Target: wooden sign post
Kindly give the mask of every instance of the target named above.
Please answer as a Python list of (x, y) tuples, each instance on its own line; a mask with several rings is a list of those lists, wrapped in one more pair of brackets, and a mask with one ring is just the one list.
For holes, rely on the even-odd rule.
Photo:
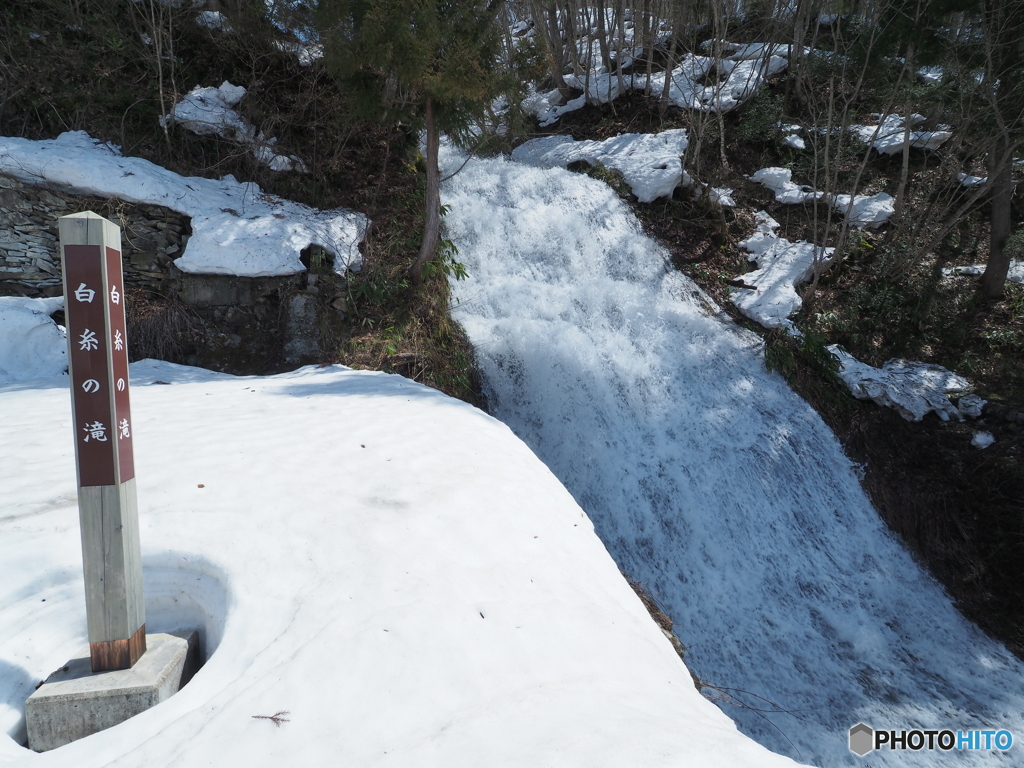
[(73, 412), (73, 427), (78, 474), (78, 491), (91, 662), (93, 672), (131, 668), (146, 650), (145, 617), (129, 398), (128, 361), (119, 227), (91, 211), (59, 218)]

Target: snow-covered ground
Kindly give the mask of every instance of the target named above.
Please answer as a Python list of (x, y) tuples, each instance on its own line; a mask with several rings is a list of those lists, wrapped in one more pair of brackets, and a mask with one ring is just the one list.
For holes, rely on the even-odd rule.
[(252, 277), (295, 274), (306, 270), (300, 259), (301, 250), (316, 244), (332, 255), (336, 272), (358, 268), (362, 258), (358, 248), (367, 227), (365, 215), (343, 209), (321, 211), (262, 192), (256, 183), (240, 184), (230, 175), (218, 180), (182, 176), (142, 159), (122, 156), (118, 148), (92, 140), (84, 131), (64, 133), (54, 140), (34, 142), (26, 139), (0, 136), (0, 171), (25, 182), (46, 185), (83, 194), (118, 198), (132, 202), (165, 206), (191, 217), (192, 234), (181, 257), (173, 263), (184, 272)]
[[(0, 489), (0, 765), (88, 768), (102, 766), (482, 766), (792, 766), (738, 732), (732, 722), (694, 689), (689, 673), (616, 568), (585, 515), (554, 476), (507, 427), (482, 412), (399, 376), (337, 368), (307, 368), (277, 377), (236, 377), (147, 360), (132, 367), (135, 452), (149, 632), (199, 627), (210, 659), (191, 682), (170, 700), (109, 730), (41, 755), (21, 747), (23, 703), (38, 683), (87, 642), (67, 376), (0, 387)], [(253, 716), (285, 712), (281, 727)]]
[(696, 674), (715, 685), (751, 692), (735, 695), (755, 706), (789, 713), (761, 713), (725, 705), (742, 730), (777, 752), (823, 766), (1011, 765), (987, 753), (875, 752), (862, 760), (847, 750), (847, 731), (860, 720), (878, 728), (1003, 728), (1024, 733), (1024, 665), (968, 622), (879, 520), (835, 438), (812, 410), (763, 366), (760, 339), (722, 320), (694, 284), (670, 268), (666, 254), (645, 235), (613, 191), (586, 176), (494, 159), (471, 162), (443, 188), (447, 226), (471, 278), (454, 284), (455, 313), (476, 346), (491, 410), (533, 448), (586, 510), (621, 569), (649, 586), (670, 612)]
[[(934, 412), (944, 421), (961, 417), (960, 411), (949, 399), (950, 395), (966, 392), (972, 388), (969, 381), (938, 365), (895, 359), (888, 361), (879, 369), (858, 360), (837, 345), (831, 345), (827, 348), (838, 358), (840, 366), (839, 374), (855, 398), (875, 401), (879, 405), (893, 408), (906, 420), (919, 421), (930, 412)], [(975, 401), (968, 401), (968, 408)]]
[(775, 234), (780, 224), (764, 211), (755, 213), (756, 231), (738, 245), (750, 254), (748, 259), (756, 263), (759, 268), (741, 276), (742, 281), (754, 288), (732, 288), (730, 299), (743, 314), (767, 328), (786, 329), (795, 334), (799, 333), (789, 317), (802, 306), (802, 299), (796, 290), (799, 285), (811, 279), (816, 269), (823, 273), (831, 264), (834, 248), (822, 248), (806, 241), (792, 242)]
[[(902, 151), (904, 140), (906, 136), (906, 121), (900, 115), (890, 114), (883, 119), (881, 115), (874, 115), (881, 121), (875, 125), (850, 125), (850, 130), (864, 142), (872, 147), (880, 154), (892, 155)], [(909, 143), (912, 148), (935, 150), (953, 136), (946, 125), (935, 131), (914, 130), (912, 127), (926, 121), (925, 115), (911, 114), (910, 121)]]
[(25, 381), (54, 376), (67, 371), (68, 366), (66, 335), (62, 327), (58, 326), (50, 319), (50, 315), (63, 307), (63, 297), (40, 299), (0, 296), (0, 385), (14, 381)]
[(601, 141), (575, 141), (571, 136), (557, 135), (528, 140), (512, 152), (513, 160), (540, 167), (565, 167), (573, 162), (584, 161), (593, 166), (598, 164), (620, 173), (640, 202), (650, 202), (660, 197), (669, 197), (682, 182), (686, 187), (692, 182), (682, 167), (682, 158), (688, 145), (688, 138), (686, 129), (674, 129), (655, 134), (624, 134)]

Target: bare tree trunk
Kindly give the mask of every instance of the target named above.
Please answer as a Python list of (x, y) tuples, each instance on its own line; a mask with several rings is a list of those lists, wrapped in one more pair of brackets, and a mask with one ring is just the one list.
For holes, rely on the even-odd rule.
[[(908, 87), (905, 100), (904, 115), (905, 124), (902, 151), (902, 166), (900, 179), (894, 204), (893, 224), (898, 224), (903, 218), (905, 195), (906, 188), (909, 176), (911, 138), (912, 89)], [(909, 72), (914, 73), (914, 45), (912, 41), (908, 46), (906, 57), (906, 67)]]
[(568, 99), (571, 90), (564, 80), (563, 74), (565, 70), (564, 50), (558, 25), (557, 10), (552, 1), (542, 6), (540, 2), (534, 0), (531, 5), (535, 23), (545, 33), (539, 36), (542, 45), (546, 43), (546, 51), (553, 84), (559, 91), (563, 100)]
[(427, 177), (425, 199), (425, 223), (420, 252), (416, 260), (409, 269), (413, 283), (419, 285), (423, 279), (423, 267), (436, 255), (439, 239), (440, 217), (440, 176), (438, 159), (439, 155), (439, 132), (434, 111), (433, 99), (428, 98), (426, 102), (426, 131), (427, 135), (426, 168)]
[(998, 150), (989, 155), (993, 160), (990, 167), (991, 193), (990, 240), (989, 258), (981, 282), (982, 295), (990, 299), (1001, 298), (1009, 268), (1009, 254), (1005, 249), (1005, 242), (1011, 232), (1011, 207), (1013, 194), (1012, 171), (1012, 157), (1018, 146), (1014, 143), (1013, 124), (1020, 131), (1020, 115), (1007, 114), (1014, 88), (1012, 67), (1024, 51), (1024, 11), (1019, 2), (1002, 3), (994, 0), (986, 4), (986, 24), (989, 39), (988, 52), (989, 62), (987, 74), (999, 83), (994, 94), (993, 112), (999, 133), (996, 141)]
[(659, 102), (659, 115), (664, 118), (670, 104), (669, 96), (672, 83), (672, 73), (677, 61), (677, 53), (679, 49), (679, 42), (687, 16), (686, 11), (688, 7), (685, 3), (680, 2), (673, 7), (672, 30), (668, 59), (666, 63), (664, 84)]
[(992, 169), (992, 177), (989, 255), (985, 271), (981, 279), (981, 291), (984, 298), (997, 299), (1003, 296), (1005, 283), (1009, 269), (1010, 255), (1005, 249), (1005, 243), (1011, 232), (1011, 205), (1013, 193), (1012, 172), (1012, 153), (1006, 152), (993, 154), (999, 167)]

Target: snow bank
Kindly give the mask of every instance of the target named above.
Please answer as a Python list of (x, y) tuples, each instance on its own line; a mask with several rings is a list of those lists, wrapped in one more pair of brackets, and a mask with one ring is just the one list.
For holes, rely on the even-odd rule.
[(864, 400), (871, 400), (880, 405), (893, 408), (906, 420), (919, 421), (932, 410), (945, 422), (951, 417), (960, 418), (959, 410), (949, 401), (948, 395), (970, 389), (970, 382), (938, 365), (894, 359), (887, 361), (880, 369), (861, 362), (837, 345), (827, 347), (840, 361), (840, 375), (854, 397)]
[[(669, 100), (681, 108), (709, 112), (726, 112), (734, 109), (751, 96), (770, 78), (784, 71), (789, 63), (783, 56), (769, 55), (746, 59), (729, 58), (717, 61), (710, 57), (687, 54), (678, 66), (669, 73)], [(662, 72), (650, 75), (650, 89), (659, 95), (664, 87), (666, 74)], [(645, 87), (648, 78), (634, 77), (634, 88)], [(714, 82), (706, 82), (713, 67), (720, 77)]]
[[(876, 228), (887, 222), (894, 213), (894, 198), (884, 192), (871, 196), (858, 195), (852, 196), (843, 194), (832, 196), (832, 204), (840, 212), (849, 218), (849, 224), (855, 228)], [(759, 170), (750, 176), (751, 180), (762, 184), (774, 192), (776, 201), (785, 204), (800, 204), (831, 197), (824, 192), (818, 191), (807, 185), (798, 185), (792, 181), (792, 170), (780, 167), (768, 167)]]
[(834, 248), (822, 248), (805, 241), (793, 243), (774, 234), (780, 225), (765, 212), (761, 211), (756, 214), (757, 227), (755, 233), (739, 244), (750, 253), (749, 260), (757, 263), (758, 269), (740, 276), (744, 283), (755, 286), (755, 289), (731, 288), (730, 299), (744, 315), (767, 327), (799, 332), (788, 318), (802, 306), (802, 300), (795, 287), (810, 279), (816, 268), (824, 270), (831, 264)]
[(0, 137), (0, 171), (30, 184), (42, 184), (83, 194), (117, 198), (132, 202), (164, 206), (191, 217), (192, 235), (175, 265), (185, 272), (256, 277), (294, 274), (306, 270), (300, 259), (301, 251), (311, 245), (319, 245), (334, 257), (334, 269), (340, 274), (360, 267), (362, 258), (358, 248), (368, 223), (364, 215), (343, 209), (321, 211), (263, 193), (257, 184), (240, 184), (230, 175), (218, 180), (182, 176), (142, 159), (122, 156), (116, 147), (93, 140), (83, 131), (65, 133), (53, 140), (35, 142), (15, 137)]
[(884, 192), (871, 196), (858, 195), (854, 196), (841, 194), (835, 196), (833, 203), (836, 209), (848, 217), (850, 225), (858, 229), (868, 228), (876, 229), (888, 221), (894, 213), (894, 198)]
[(576, 141), (570, 137), (557, 135), (530, 140), (516, 148), (511, 155), (514, 161), (543, 168), (564, 167), (573, 162), (584, 161), (593, 166), (600, 165), (620, 173), (640, 202), (650, 202), (659, 197), (670, 197), (677, 186), (689, 178), (683, 169), (681, 158), (689, 145), (686, 129), (674, 129), (656, 134), (625, 134), (602, 141)]
[[(975, 265), (962, 266), (947, 268), (943, 268), (942, 272), (946, 277), (963, 276), (979, 276), (983, 274), (986, 268), (986, 264), (973, 264)], [(1024, 261), (1015, 260), (1010, 262), (1007, 278), (1008, 281), (1024, 285)]]
[(272, 149), (278, 139), (267, 137), (233, 109), (246, 94), (246, 88), (224, 81), (219, 88), (196, 86), (174, 106), (171, 114), (163, 120), (176, 123), (198, 135), (216, 135), (242, 144), (251, 145), (253, 156), (261, 163), (278, 172), (295, 171), (308, 174), (308, 170), (302, 160), (293, 155), (287, 156), (278, 154)]
[[(398, 376), (330, 367), (268, 377), (240, 378), (146, 360), (132, 366), (135, 452), (149, 632), (200, 626), (210, 658), (193, 680), (173, 698), (125, 723), (43, 755), (32, 753), (4, 734), (22, 732), (22, 705), (34, 686), (87, 641), (67, 379), (36, 388), (0, 388), (0, 485), (4, 490), (0, 540), (0, 764), (92, 768), (109, 765), (356, 766), (677, 766), (682, 763), (726, 768), (795, 766), (737, 732), (735, 725), (695, 689), (689, 673), (621, 575), (580, 508), (542, 462), (502, 423), (465, 404)], [(283, 712), (288, 721), (279, 727), (253, 716)]]
[(51, 377), (67, 371), (67, 345), (65, 329), (55, 324), (50, 315), (63, 307), (63, 298), (33, 299), (18, 297), (0, 297), (0, 385), (10, 382), (31, 380)]
[[(881, 154), (891, 155), (902, 151), (906, 124), (904, 118), (898, 115), (892, 114), (882, 119), (878, 125), (852, 125), (849, 129), (865, 143), (870, 145)], [(910, 131), (910, 146), (914, 148), (933, 150), (938, 148), (952, 136), (951, 131), (944, 128), (936, 131)], [(918, 113), (910, 116), (911, 127), (923, 122), (927, 119)]]
[(823, 198), (825, 194), (805, 185), (798, 185), (792, 182), (792, 171), (781, 167), (768, 167), (759, 170), (749, 177), (753, 181), (762, 184), (774, 192), (776, 201), (785, 204), (799, 204)]

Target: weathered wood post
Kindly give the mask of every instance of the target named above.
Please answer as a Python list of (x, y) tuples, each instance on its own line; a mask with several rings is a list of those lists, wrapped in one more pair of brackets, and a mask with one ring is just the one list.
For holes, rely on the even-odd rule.
[(91, 664), (93, 672), (131, 668), (146, 650), (145, 616), (129, 398), (127, 346), (119, 227), (90, 211), (59, 218), (73, 413), (73, 426), (78, 475), (78, 490)]

